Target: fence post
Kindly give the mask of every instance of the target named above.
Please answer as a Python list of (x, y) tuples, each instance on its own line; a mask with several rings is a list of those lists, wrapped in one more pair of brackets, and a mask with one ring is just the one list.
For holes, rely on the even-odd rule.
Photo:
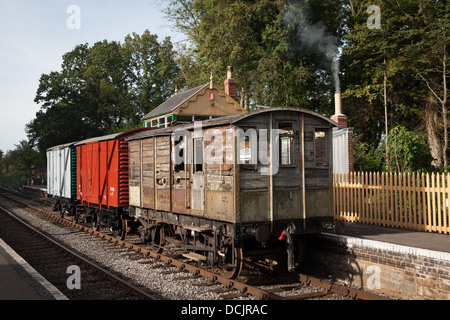
[(447, 180), (445, 201), (445, 207), (443, 221), (444, 219), (444, 227), (445, 233), (450, 234), (450, 225), (449, 227), (450, 221), (449, 205), (450, 191), (450, 176), (447, 172), (446, 176)]
[(422, 213), (421, 217), (422, 225), (424, 231), (427, 231), (427, 206), (426, 186), (427, 187), (426, 181), (426, 177), (425, 173), (422, 173), (422, 177), (421, 181), (422, 187), (421, 185), (422, 191)]
[(381, 217), (380, 221), (381, 225), (385, 226), (386, 224), (386, 219), (385, 221), (386, 213), (386, 206), (387, 208), (386, 201), (386, 193), (385, 182), (386, 184), (385, 177), (386, 173), (382, 171), (381, 176), (381, 186), (380, 184), (381, 192)]

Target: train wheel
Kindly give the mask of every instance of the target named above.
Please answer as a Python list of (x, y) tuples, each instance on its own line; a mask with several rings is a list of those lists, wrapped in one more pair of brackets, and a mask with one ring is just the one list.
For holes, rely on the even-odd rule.
[(162, 226), (157, 226), (151, 229), (151, 249), (156, 252), (160, 254), (163, 250), (163, 247), (165, 243), (165, 228)]
[(77, 223), (78, 223), (79, 218), (80, 214), (77, 209), (76, 206), (73, 205), (69, 210), (70, 210), (72, 222)]
[(64, 218), (65, 214), (65, 207), (62, 203), (60, 206), (60, 218)]
[(72, 218), (72, 222), (77, 223), (78, 223), (79, 218), (80, 216), (79, 212), (77, 212), (70, 218)]
[(120, 240), (125, 240), (127, 232), (127, 219), (120, 218), (121, 221), (119, 223), (119, 228), (118, 230), (114, 230), (113, 232), (116, 238), (117, 238)]
[(91, 226), (92, 224), (92, 229), (95, 231), (99, 231), (100, 229), (100, 223), (99, 218), (100, 220), (99, 213), (95, 211), (93, 214), (92, 222)]
[(234, 264), (232, 258), (232, 246), (230, 245), (226, 247), (224, 265), (221, 269), (220, 274), (224, 277), (229, 279), (233, 279), (238, 277), (243, 268), (244, 261), (243, 254), (243, 250), (242, 245), (235, 245), (234, 250)]

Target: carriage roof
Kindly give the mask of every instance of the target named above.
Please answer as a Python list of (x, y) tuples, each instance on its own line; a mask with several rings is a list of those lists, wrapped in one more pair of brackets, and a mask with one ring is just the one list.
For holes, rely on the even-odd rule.
[[(230, 125), (235, 124), (243, 120), (265, 113), (273, 113), (285, 111), (302, 113), (319, 118), (327, 122), (332, 126), (337, 126), (337, 123), (330, 119), (318, 113), (305, 109), (293, 107), (270, 107), (242, 114), (229, 115), (201, 121), (202, 125), (202, 128)], [(124, 139), (129, 141), (148, 137), (166, 135), (170, 134), (176, 130), (191, 130), (195, 128), (195, 123), (181, 124), (166, 128), (149, 128), (130, 135)]]

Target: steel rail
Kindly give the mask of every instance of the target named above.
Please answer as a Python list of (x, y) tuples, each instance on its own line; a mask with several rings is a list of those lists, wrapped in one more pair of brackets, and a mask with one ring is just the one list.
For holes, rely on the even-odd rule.
[(277, 300), (283, 298), (279, 296), (250, 285), (234, 280), (229, 279), (213, 272), (187, 263), (169, 256), (158, 253), (146, 248), (141, 247), (123, 240), (118, 239), (114, 236), (106, 234), (100, 231), (96, 231), (91, 228), (81, 225), (67, 219), (54, 215), (54, 214), (2, 194), (1, 195), (28, 207), (28, 208), (45, 216), (56, 222), (60, 223), (68, 227), (71, 227), (100, 238), (108, 242), (113, 243), (121, 247), (126, 248), (137, 253), (141, 254), (146, 257), (150, 257), (176, 267), (181, 270), (186, 270), (195, 276), (201, 276), (208, 279), (212, 283), (222, 284), (224, 287), (237, 290), (243, 294), (248, 294), (256, 297), (261, 300), (270, 299)]
[[(146, 248), (118, 239), (114, 236), (106, 234), (100, 231), (96, 231), (89, 227), (84, 226), (41, 209), (12, 198), (2, 194), (2, 195), (22, 204), (35, 211), (57, 222), (95, 236), (100, 238), (106, 241), (128, 249), (146, 257), (150, 257), (183, 270), (189, 271), (192, 275), (205, 277), (212, 283), (217, 283), (221, 284), (226, 288), (238, 290), (242, 294), (248, 294), (256, 297), (261, 300), (286, 300), (290, 297), (284, 297), (256, 287), (235, 280), (229, 279), (211, 271), (192, 265), (169, 256), (158, 253)], [(392, 300), (386, 297), (354, 288), (347, 287), (333, 282), (329, 280), (322, 279), (304, 274), (298, 274), (299, 280), (302, 284), (309, 285), (315, 285), (323, 288), (329, 293), (334, 293), (351, 299), (370, 300)]]
[[(96, 271), (100, 272), (108, 278), (124, 289), (129, 290), (132, 294), (141, 299), (148, 300), (161, 300), (155, 294), (145, 291), (135, 286), (123, 279), (106, 270), (99, 265), (87, 259), (80, 255), (76, 252), (62, 245), (27, 222), (10, 211), (0, 206), (0, 211), (7, 215), (39, 236), (45, 239), (45, 240), (64, 252), (76, 258), (83, 264)], [(40, 210), (41, 209), (35, 208), (34, 209)], [(14, 201), (18, 201), (15, 198)]]
[(334, 293), (347, 298), (355, 300), (392, 300), (391, 298), (387, 297), (361, 290), (362, 289), (353, 288), (338, 284), (329, 280), (317, 278), (310, 275), (299, 273), (299, 281), (306, 285), (313, 285), (324, 288), (328, 293)]

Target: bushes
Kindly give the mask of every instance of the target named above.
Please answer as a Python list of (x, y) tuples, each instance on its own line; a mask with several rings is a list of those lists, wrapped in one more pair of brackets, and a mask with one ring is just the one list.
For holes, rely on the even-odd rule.
[(17, 188), (26, 183), (27, 178), (46, 177), (45, 171), (46, 165), (46, 161), (45, 154), (41, 154), (33, 148), (29, 142), (23, 140), (16, 146), (16, 150), (8, 151), (5, 155), (0, 149), (0, 184), (12, 187)]
[(425, 136), (409, 130), (402, 126), (397, 126), (390, 130), (388, 137), (388, 153), (386, 156), (386, 141), (384, 138), (377, 147), (370, 146), (369, 144), (359, 141), (357, 135), (354, 142), (354, 156), (355, 162), (354, 166), (355, 170), (366, 171), (381, 171), (406, 172), (422, 172), (437, 171), (433, 164), (434, 160), (432, 156)]

